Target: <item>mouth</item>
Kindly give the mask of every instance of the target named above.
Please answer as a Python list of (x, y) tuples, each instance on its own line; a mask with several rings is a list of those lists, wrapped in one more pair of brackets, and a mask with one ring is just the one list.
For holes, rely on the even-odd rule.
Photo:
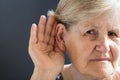
[(93, 59), (90, 59), (90, 61), (110, 61), (110, 59), (108, 58), (97, 58)]

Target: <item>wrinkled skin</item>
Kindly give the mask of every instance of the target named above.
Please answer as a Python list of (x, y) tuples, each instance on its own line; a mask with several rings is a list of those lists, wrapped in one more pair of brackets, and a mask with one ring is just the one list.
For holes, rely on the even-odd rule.
[[(120, 47), (119, 49), (120, 43), (120, 21), (120, 17), (109, 17), (112, 15), (106, 16), (102, 16), (83, 23), (80, 23), (80, 22), (75, 25), (71, 26), (69, 31), (66, 29), (64, 25), (56, 22), (54, 15), (51, 15), (48, 20), (47, 22), (46, 19), (43, 15), (40, 19), (38, 26), (34, 24), (32, 25), (30, 37), (29, 46), (29, 53), (31, 57), (34, 64), (34, 71), (31, 80), (55, 80), (56, 76), (61, 72), (62, 72), (64, 80), (95, 80), (108, 80), (113, 79), (111, 80), (116, 80), (120, 79), (120, 71), (115, 71), (120, 54)], [(65, 50), (67, 51), (72, 63), (68, 68), (63, 69), (64, 65), (64, 54), (63, 54)], [(66, 73), (63, 71), (67, 69)]]

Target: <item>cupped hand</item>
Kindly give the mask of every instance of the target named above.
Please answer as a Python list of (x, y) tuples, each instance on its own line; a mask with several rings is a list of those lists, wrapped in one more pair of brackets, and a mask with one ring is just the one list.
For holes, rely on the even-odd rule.
[(57, 43), (56, 42), (56, 33), (57, 33), (55, 29), (56, 29), (57, 23), (55, 19), (55, 16), (54, 15), (50, 15), (47, 21), (46, 18), (43, 14), (40, 18), (40, 20), (38, 26), (36, 24), (32, 24), (30, 36), (29, 45), (29, 53), (31, 57), (34, 64), (34, 66), (35, 68), (33, 69), (38, 68), (36, 69), (44, 72), (50, 72), (51, 74), (56, 76), (57, 75), (60, 73), (64, 65), (64, 56), (63, 51), (61, 51), (57, 45), (59, 44)]

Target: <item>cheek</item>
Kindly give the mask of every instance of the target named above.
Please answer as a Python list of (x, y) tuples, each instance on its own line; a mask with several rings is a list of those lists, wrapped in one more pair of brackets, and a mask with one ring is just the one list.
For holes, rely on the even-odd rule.
[(117, 61), (118, 63), (120, 56), (120, 45), (116, 44), (112, 44), (111, 47), (112, 60), (114, 66), (118, 65)]
[(85, 67), (88, 63), (94, 49), (94, 44), (91, 42), (86, 40), (82, 40), (81, 38), (81, 43), (77, 43), (77, 41), (75, 45), (76, 47), (76, 52), (77, 56), (81, 56), (78, 58), (78, 57), (75, 59), (80, 59), (76, 61), (82, 61), (80, 62), (86, 65), (84, 65)]
[(82, 39), (75, 39), (75, 37), (73, 41), (73, 39), (68, 39), (70, 40), (66, 43), (67, 45), (66, 44), (68, 54), (71, 60), (76, 66), (81, 67), (81, 66), (84, 67), (86, 66), (89, 60), (89, 58), (94, 48), (94, 44), (92, 42), (88, 41), (85, 39), (86, 40)]

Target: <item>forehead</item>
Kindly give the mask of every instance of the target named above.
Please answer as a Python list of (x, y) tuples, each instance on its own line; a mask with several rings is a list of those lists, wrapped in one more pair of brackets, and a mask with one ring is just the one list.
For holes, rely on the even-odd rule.
[[(76, 27), (77, 30), (80, 30), (82, 28), (84, 29), (84, 28), (95, 27), (95, 28), (110, 28), (110, 29), (116, 28), (116, 29), (119, 28), (120, 29), (120, 14), (117, 11), (116, 13), (107, 13), (92, 19), (84, 22), (79, 22), (74, 26), (74, 29)], [(79, 28), (80, 28), (80, 29)], [(73, 30), (73, 29), (72, 30)]]

